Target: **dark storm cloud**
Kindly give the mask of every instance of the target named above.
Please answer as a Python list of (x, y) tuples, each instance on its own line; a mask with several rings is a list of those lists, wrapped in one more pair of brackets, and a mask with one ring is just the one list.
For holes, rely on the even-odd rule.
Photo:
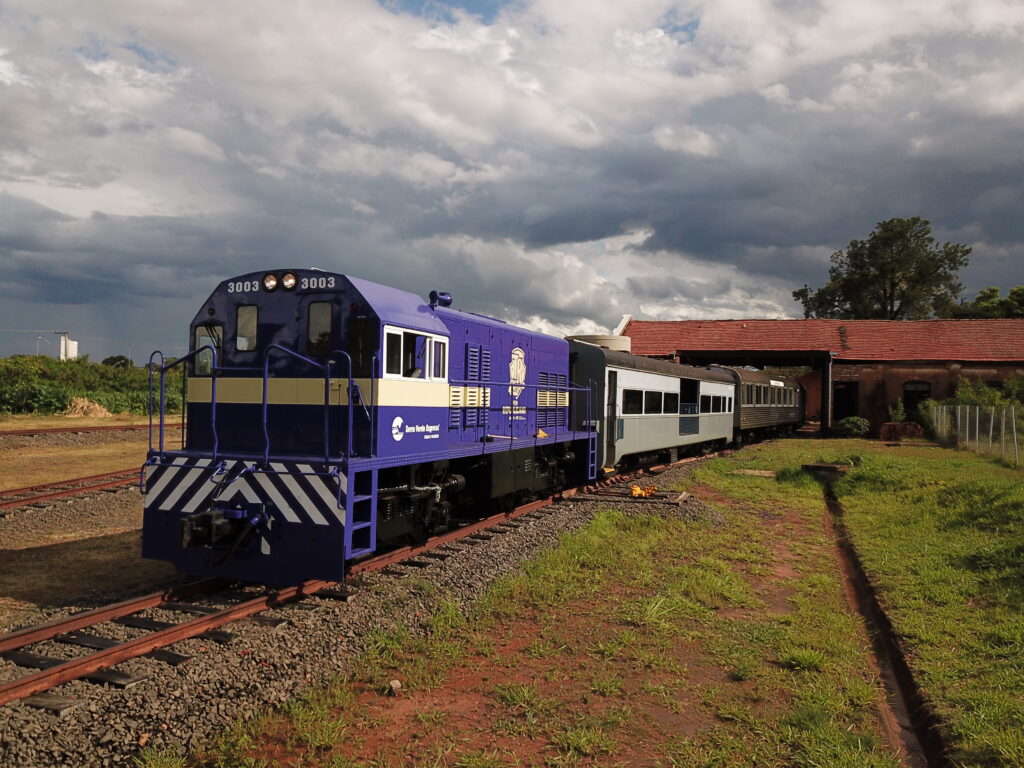
[(50, 17), (31, 4), (8, 3), (0, 44), (0, 271), (18, 278), (0, 283), (3, 327), (29, 321), (34, 303), (69, 322), (108, 324), (112, 305), (149, 336), (176, 337), (203, 297), (225, 276), (273, 267), (317, 265), (425, 294), (432, 288), (451, 289), (462, 307), (552, 330), (608, 330), (626, 312), (649, 318), (795, 315), (792, 288), (825, 281), (829, 255), (891, 216), (930, 217), (937, 237), (973, 244), (976, 256), (962, 276), (969, 289), (1022, 282), (1024, 250), (1024, 158), (1023, 11), (1005, 2), (790, 2), (767, 4), (741, 0), (704, 5), (651, 0), (630, 4), (545, 0), (504, 6), (490, 16), (417, 17), (366, 0), (287, 7), (260, 0), (235, 13), (214, 4), (194, 7), (119, 5), (99, 14), (82, 5)]

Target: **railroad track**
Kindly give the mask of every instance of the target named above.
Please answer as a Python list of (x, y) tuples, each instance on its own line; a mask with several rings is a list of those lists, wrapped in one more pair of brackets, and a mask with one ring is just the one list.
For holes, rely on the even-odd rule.
[[(31, 706), (59, 711), (73, 704), (65, 698), (44, 693), (71, 680), (85, 679), (125, 687), (142, 680), (112, 668), (121, 662), (146, 655), (169, 664), (184, 663), (189, 657), (164, 650), (174, 643), (202, 635), (220, 643), (230, 640), (230, 634), (215, 632), (224, 625), (318, 593), (327, 597), (346, 598), (350, 594), (338, 583), (315, 580), (296, 586), (269, 590), (263, 594), (222, 608), (215, 608), (188, 601), (194, 597), (212, 594), (231, 585), (219, 580), (203, 580), (169, 591), (157, 592), (20, 630), (0, 637), (0, 657), (21, 667), (39, 670), (0, 686), (0, 705), (19, 699)], [(484, 532), (536, 512), (557, 499), (546, 499), (522, 506), (510, 512), (501, 513), (433, 538), (422, 546), (401, 548), (353, 565), (348, 572), (351, 576), (381, 570), (400, 562), (415, 563), (418, 556), (448, 557), (435, 550), (453, 542), (474, 537), (487, 538), (498, 534)], [(25, 649), (35, 644), (53, 641), (95, 649), (94, 653), (68, 660), (34, 653)], [(146, 634), (124, 642), (83, 630), (96, 630), (106, 622), (147, 630)], [(153, 620), (140, 614), (148, 609), (157, 609), (196, 616), (180, 623)]]
[[(317, 594), (324, 597), (346, 599), (350, 594), (341, 583), (313, 580), (291, 587), (269, 589), (263, 594), (220, 608), (189, 602), (191, 598), (214, 594), (232, 585), (221, 580), (203, 580), (168, 591), (156, 592), (0, 636), (0, 657), (19, 666), (39, 670), (0, 686), (0, 706), (18, 699), (31, 706), (59, 711), (74, 705), (73, 701), (46, 692), (66, 682), (83, 679), (125, 687), (142, 680), (112, 668), (117, 664), (144, 655), (172, 665), (186, 662), (189, 657), (166, 650), (171, 644), (201, 635), (217, 642), (228, 642), (231, 636), (218, 628), (244, 618), (259, 618), (261, 612)], [(455, 553), (441, 550), (452, 542), (479, 543), (518, 526), (516, 519), (540, 514), (541, 510), (563, 499), (626, 482), (645, 473), (658, 474), (662, 469), (700, 459), (688, 459), (628, 475), (620, 475), (485, 518), (435, 537), (420, 546), (403, 547), (355, 564), (347, 571), (349, 576), (383, 570), (393, 565), (428, 566), (431, 559), (445, 559)], [(24, 649), (50, 640), (92, 649), (96, 652), (70, 660), (33, 653)], [(96, 630), (107, 621), (144, 630), (148, 633), (124, 642), (83, 630)], [(195, 616), (179, 623), (160, 621), (140, 615), (149, 608)]]
[(137, 482), (140, 471), (137, 466), (103, 474), (54, 482), (45, 484), (11, 489), (0, 491), (0, 510), (15, 507), (26, 506), (81, 494), (124, 486)]
[[(0, 437), (11, 436), (32, 436), (53, 433), (79, 433), (109, 431), (136, 431), (149, 429), (149, 424), (139, 425), (114, 425), (92, 426), (61, 427), (47, 428), (33, 428), (18, 430), (10, 430), (0, 429)], [(181, 428), (181, 423), (165, 424), (165, 428)]]

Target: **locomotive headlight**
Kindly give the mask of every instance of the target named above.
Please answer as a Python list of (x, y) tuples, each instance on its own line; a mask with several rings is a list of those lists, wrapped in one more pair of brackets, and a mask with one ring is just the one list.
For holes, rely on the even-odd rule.
[(274, 291), (278, 286), (278, 279), (276, 275), (271, 273), (269, 273), (264, 276), (263, 281), (264, 288), (269, 292)]
[(297, 279), (294, 274), (289, 272), (284, 274), (281, 279), (281, 284), (285, 290), (292, 290), (296, 287)]

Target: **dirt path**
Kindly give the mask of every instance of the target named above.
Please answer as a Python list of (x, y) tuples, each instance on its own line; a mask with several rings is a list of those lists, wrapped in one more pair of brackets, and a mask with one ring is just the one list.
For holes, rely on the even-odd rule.
[(790, 509), (778, 514), (698, 486), (689, 489), (714, 507), (702, 521), (669, 524), (651, 540), (641, 538), (634, 557), (626, 550), (573, 599), (550, 606), (513, 601), (455, 637), (441, 635), (405, 653), (393, 649), (380, 670), (348, 685), (345, 705), (321, 712), (322, 723), (334, 723), (345, 738), (309, 749), (308, 724), (285, 718), (270, 721), (250, 757), (273, 764), (510, 766), (582, 765), (587, 766), (792, 765), (800, 755), (862, 755), (862, 765), (898, 766), (879, 707), (883, 695), (867, 659), (867, 639), (843, 598), (830, 537), (821, 516)]

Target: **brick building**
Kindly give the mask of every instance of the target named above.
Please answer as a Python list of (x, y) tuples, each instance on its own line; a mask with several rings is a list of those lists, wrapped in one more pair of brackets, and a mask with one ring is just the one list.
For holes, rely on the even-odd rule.
[(616, 332), (631, 338), (632, 353), (697, 365), (718, 364), (762, 367), (808, 366), (814, 370), (800, 378), (807, 391), (807, 419), (821, 421), (824, 430), (846, 416), (859, 415), (869, 419), (875, 432), (888, 418), (888, 407), (901, 398), (910, 413), (923, 398), (942, 399), (952, 394), (961, 376), (998, 386), (1015, 375), (1024, 375), (1024, 319), (895, 321), (814, 319), (806, 320), (643, 321), (626, 316)]

